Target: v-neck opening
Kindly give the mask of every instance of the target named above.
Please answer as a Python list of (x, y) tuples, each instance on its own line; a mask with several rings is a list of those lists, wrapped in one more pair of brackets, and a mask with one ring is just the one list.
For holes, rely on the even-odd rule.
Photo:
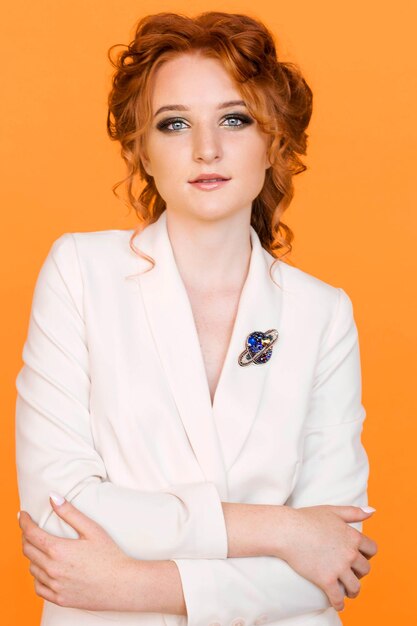
[(203, 370), (206, 390), (212, 415), (216, 407), (216, 400), (218, 397), (218, 391), (222, 383), (228, 362), (231, 357), (232, 346), (235, 342), (235, 336), (238, 325), (244, 293), (247, 287), (253, 269), (254, 249), (254, 239), (251, 226), (249, 232), (250, 236), (251, 252), (247, 274), (240, 293), (236, 314), (233, 324), (232, 330), (214, 394), (213, 401), (211, 398), (210, 387), (197, 326), (191, 302), (187, 289), (183, 280), (176, 261), (174, 252), (167, 227), (165, 214), (164, 229), (166, 238), (169, 245), (170, 254), (178, 279), (180, 282), (186, 298), (190, 316), (193, 322), (193, 332), (197, 343), (200, 363)]
[[(212, 399), (197, 327), (189, 296), (176, 264), (163, 213), (159, 218), (140, 233), (138, 239), (138, 248), (155, 260), (155, 266), (148, 271), (140, 273), (139, 280), (141, 297), (149, 330), (152, 336), (154, 349), (171, 392), (176, 409), (205, 476), (218, 476), (223, 467), (229, 469), (244, 443), (258, 410), (266, 380), (279, 361), (279, 341), (269, 362), (260, 364), (254, 363), (246, 367), (240, 366), (238, 358), (246, 346), (247, 337), (255, 331), (264, 332), (272, 328), (279, 329), (282, 295), (281, 290), (269, 276), (271, 258), (263, 248), (256, 232), (251, 225), (251, 238), (252, 248), (247, 276), (242, 288), (235, 318), (218, 382)], [(149, 269), (147, 260), (144, 269)]]

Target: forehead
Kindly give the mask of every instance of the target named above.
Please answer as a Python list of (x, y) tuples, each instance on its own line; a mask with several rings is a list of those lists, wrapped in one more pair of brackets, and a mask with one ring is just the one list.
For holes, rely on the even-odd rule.
[(195, 105), (207, 107), (215, 107), (220, 102), (242, 98), (239, 91), (220, 60), (206, 57), (198, 54), (190, 54), (180, 54), (176, 57), (167, 61), (157, 69), (153, 79), (152, 88), (152, 103), (154, 111), (165, 105), (180, 104), (191, 107)]

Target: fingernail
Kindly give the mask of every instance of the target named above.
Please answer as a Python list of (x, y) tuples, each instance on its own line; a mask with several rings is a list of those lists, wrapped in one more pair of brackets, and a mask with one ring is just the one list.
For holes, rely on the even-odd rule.
[(20, 518), (20, 511), (18, 511), (17, 516), (18, 521)]
[(370, 506), (366, 506), (364, 507), (360, 507), (364, 512), (368, 513), (375, 512), (376, 510), (376, 509)]
[(54, 502), (56, 504), (59, 506), (63, 504), (65, 502), (65, 498), (53, 491), (51, 491), (49, 495), (50, 497)]

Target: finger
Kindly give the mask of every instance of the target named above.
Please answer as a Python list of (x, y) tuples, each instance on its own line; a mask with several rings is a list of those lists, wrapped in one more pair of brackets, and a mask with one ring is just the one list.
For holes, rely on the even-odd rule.
[[(337, 514), (346, 522), (352, 522), (361, 521), (366, 519), (370, 517), (376, 510), (368, 511), (364, 511), (361, 507), (351, 506), (342, 506), (326, 505), (330, 506), (332, 511)], [(369, 509), (373, 509), (370, 506)]]
[(22, 549), (23, 553), (29, 560), (48, 572), (50, 572), (53, 560), (50, 558), (42, 551), (28, 541), (24, 539)]
[(370, 573), (371, 566), (369, 562), (365, 556), (359, 554), (355, 561), (351, 565), (352, 570), (359, 579)]
[[(71, 502), (60, 496), (54, 492), (50, 492), (50, 502), (52, 507), (56, 514), (71, 526), (79, 534), (79, 538), (87, 538), (95, 534), (105, 532), (101, 526), (74, 506)], [(62, 504), (57, 503), (62, 501)]]
[(339, 580), (341, 581), (344, 586), (346, 593), (347, 597), (351, 598), (355, 598), (359, 595), (361, 588), (360, 582), (352, 570), (349, 567), (343, 574), (339, 576)]
[(39, 549), (46, 553), (48, 553), (57, 539), (42, 529), (34, 522), (29, 514), (25, 511), (21, 511), (19, 522), (23, 535), (28, 541)]
[(340, 611), (344, 609), (344, 601), (345, 591), (340, 581), (336, 580), (336, 581), (331, 583), (326, 586), (325, 592), (327, 595), (331, 605), (336, 609), (334, 610)]
[(48, 574), (42, 568), (35, 564), (36, 563), (30, 562), (29, 570), (32, 576), (44, 585), (48, 587), (53, 591), (55, 591), (54, 585), (56, 585), (56, 581), (48, 576)]
[(377, 554), (378, 550), (378, 546), (376, 542), (366, 535), (362, 534), (359, 544), (358, 548), (363, 555), (367, 558), (371, 558)]
[(36, 594), (50, 602), (58, 604), (56, 599), (58, 595), (46, 585), (45, 586), (42, 582), (35, 578), (34, 581), (35, 590)]

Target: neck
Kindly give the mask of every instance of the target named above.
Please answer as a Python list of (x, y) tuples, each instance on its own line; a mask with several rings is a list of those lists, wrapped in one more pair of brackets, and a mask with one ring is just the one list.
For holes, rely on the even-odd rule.
[(198, 293), (230, 294), (241, 290), (246, 279), (249, 268), (251, 254), (250, 225), (250, 214), (240, 214), (229, 216), (223, 220), (211, 221), (193, 220), (178, 214), (167, 211), (166, 217), (167, 229), (177, 266), (182, 279), (188, 291)]

